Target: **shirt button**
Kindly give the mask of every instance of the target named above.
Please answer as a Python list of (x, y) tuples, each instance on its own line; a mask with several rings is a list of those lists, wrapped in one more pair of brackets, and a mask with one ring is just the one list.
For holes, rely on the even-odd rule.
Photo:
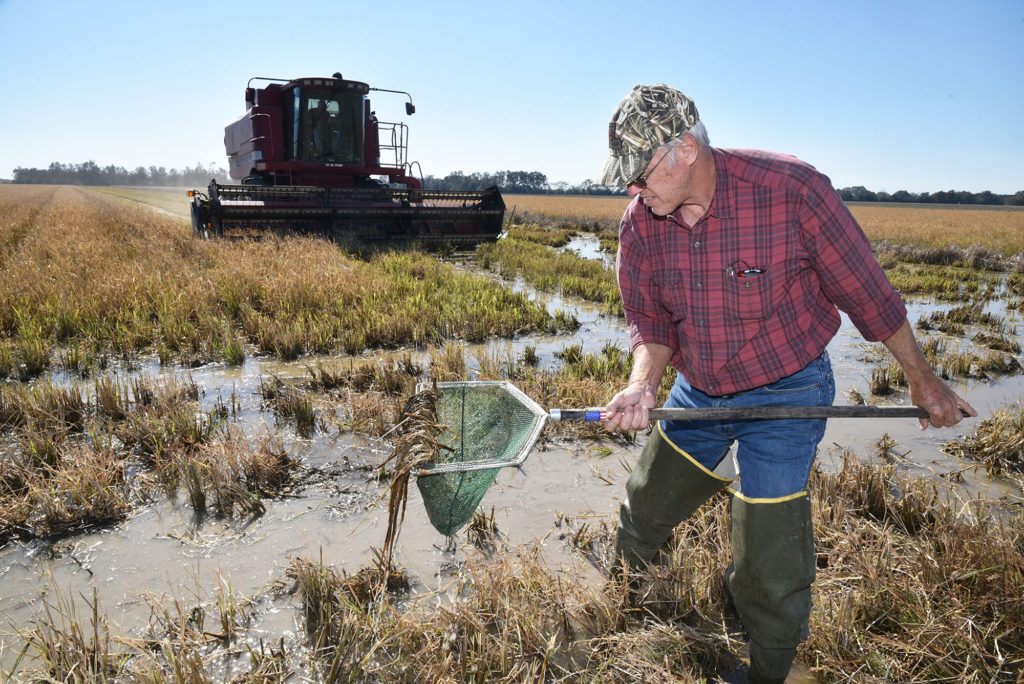
[(701, 244), (700, 241), (696, 241), (693, 243), (693, 247), (695, 248), (699, 248)]
[(697, 281), (696, 283), (696, 287), (700, 288), (702, 285), (702, 281)]
[(701, 355), (701, 359), (704, 360), (708, 359), (707, 358), (707, 354), (706, 353), (702, 353)]

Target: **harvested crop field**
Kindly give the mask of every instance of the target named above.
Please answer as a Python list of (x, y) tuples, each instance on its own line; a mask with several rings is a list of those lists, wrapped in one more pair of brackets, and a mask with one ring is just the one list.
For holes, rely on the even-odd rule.
[[(607, 580), (607, 557), (625, 479), (647, 435), (611, 438), (592, 426), (549, 425), (523, 468), (502, 470), (467, 529), (446, 540), (430, 526), (414, 486), (391, 563), (383, 563), (389, 474), (377, 468), (393, 450), (407, 400), (422, 380), (508, 379), (545, 408), (602, 405), (627, 378), (631, 362), (608, 259), (623, 198), (505, 197), (515, 217), (504, 239), (470, 253), (441, 254), (411, 250), (354, 252), (310, 236), (214, 242), (192, 238), (183, 190), (0, 185), (0, 613), (0, 677), (17, 681), (332, 682), (421, 681), (743, 681), (737, 653), (746, 641), (721, 582), (729, 549), (727, 501), (716, 497), (677, 530), (658, 564), (640, 578), (645, 590), (639, 606), (627, 605), (625, 586)], [(854, 206), (891, 279), (906, 296), (917, 334), (932, 364), (981, 414), (952, 430), (919, 432), (912, 420), (831, 421), (811, 482), (819, 559), (810, 637), (799, 657), (820, 681), (1018, 681), (1024, 671), (1024, 479), (1022, 341), (1024, 212)], [(864, 343), (846, 320), (830, 347), (841, 403), (904, 403), (905, 382), (882, 346)]]
[[(873, 203), (850, 203), (850, 209), (871, 240), (892, 240), (915, 246), (936, 248), (949, 247), (969, 248), (976, 246), (1010, 256), (1021, 254), (1024, 249), (1024, 209), (1004, 206), (989, 207), (952, 205), (925, 205)], [(508, 209), (561, 219), (617, 223), (629, 202), (628, 198), (607, 196), (507, 195), (505, 199)]]

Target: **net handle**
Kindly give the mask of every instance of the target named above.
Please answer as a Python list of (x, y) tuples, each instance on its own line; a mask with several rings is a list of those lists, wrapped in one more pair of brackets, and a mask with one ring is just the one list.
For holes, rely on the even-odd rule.
[[(928, 418), (929, 412), (920, 407), (825, 406), (757, 406), (751, 407), (660, 408), (649, 409), (650, 420), (675, 420), (684, 421), (717, 420), (823, 419), (828, 418), (884, 418), (905, 417)], [(606, 421), (609, 415), (601, 406), (582, 409), (551, 409), (549, 416), (552, 421)]]
[[(928, 418), (928, 411), (919, 407), (823, 406), (758, 406), (752, 407), (659, 408), (650, 409), (650, 420), (677, 420), (684, 421), (717, 420), (823, 419), (830, 418)], [(416, 476), (424, 476), (518, 466), (525, 460), (528, 449), (516, 460), (482, 460), (478, 461), (432, 464), (417, 471)], [(606, 420), (609, 414), (602, 408), (594, 407), (583, 409), (552, 409), (547, 417), (554, 422), (596, 422)], [(536, 429), (538, 433), (544, 424), (540, 424)]]

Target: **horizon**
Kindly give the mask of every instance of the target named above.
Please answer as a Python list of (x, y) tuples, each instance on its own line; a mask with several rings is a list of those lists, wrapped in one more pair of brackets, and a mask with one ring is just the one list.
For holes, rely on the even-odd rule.
[[(917, 193), (899, 189), (892, 191), (877, 190), (864, 186), (843, 186), (835, 189), (839, 191), (862, 190), (878, 195), (886, 195), (885, 199), (843, 199), (848, 203), (863, 203), (890, 202), (898, 204), (910, 204), (919, 203), (927, 205), (954, 204), (962, 204), (958, 202), (951, 203), (909, 200), (896, 200), (890, 199), (893, 194), (907, 192), (916, 199), (925, 194), (932, 196), (948, 193), (968, 192), (977, 196), (989, 191), (996, 197), (1009, 198), (1024, 193), (1024, 189), (1009, 193), (999, 193), (985, 190), (975, 192), (957, 188), (939, 189)], [(547, 191), (532, 192), (520, 191), (506, 191), (509, 195), (522, 194), (578, 194), (582, 196), (627, 196), (625, 188), (608, 188), (604, 191), (572, 193), (572, 190), (584, 190), (584, 183), (572, 184), (562, 181), (547, 181)], [(458, 172), (466, 176), (480, 175), (485, 176), (512, 171), (531, 171), (526, 169), (512, 170), (503, 169), (496, 171), (474, 171), (466, 173)], [(151, 184), (147, 183), (139, 187), (169, 188), (180, 187), (195, 187), (200, 184), (193, 183), (179, 186), (172, 184)], [(137, 165), (130, 167), (115, 167), (120, 171), (131, 172), (141, 168), (147, 172), (156, 165)], [(183, 174), (191, 170), (160, 167), (169, 174)], [(428, 173), (423, 179), (430, 178), (443, 182), (448, 176), (437, 177)], [(61, 163), (65, 166), (80, 166), (95, 160), (87, 160), (79, 163)], [(977, 204), (978, 207), (991, 206), (1018, 207), (1014, 204), (994, 205)], [(15, 184), (13, 178), (0, 178), (0, 183)], [(227, 169), (217, 168), (212, 170), (227, 177)], [(134, 187), (138, 184), (128, 184), (113, 183), (112, 186)], [(32, 167), (27, 170), (46, 170), (48, 167)], [(91, 186), (86, 183), (69, 183), (73, 185)], [(593, 187), (602, 188), (607, 187), (595, 185)], [(105, 167), (97, 165), (101, 170)], [(24, 184), (34, 184), (32, 181)]]

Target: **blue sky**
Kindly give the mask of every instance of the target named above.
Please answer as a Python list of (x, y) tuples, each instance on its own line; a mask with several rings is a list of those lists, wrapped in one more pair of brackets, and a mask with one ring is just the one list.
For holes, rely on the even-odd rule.
[(85, 2), (65, 0), (0, 0), (0, 178), (10, 178), (14, 167), (44, 167), (54, 161), (176, 168), (212, 163), (226, 168), (222, 128), (244, 112), (243, 92), (249, 77), (328, 76), (335, 71), (377, 87), (410, 91), (418, 112), (404, 116), (401, 97), (376, 94), (374, 105), (383, 120), (405, 120), (410, 126), (410, 159), (419, 161), (425, 174), (507, 170), (543, 171), (551, 181), (579, 182), (598, 176), (606, 153), (607, 122), (616, 104), (635, 84), (665, 82), (693, 96), (715, 146), (761, 148), (798, 155), (830, 176), (837, 187), (863, 185), (877, 191), (989, 190), (1008, 194), (1024, 189), (1024, 0), (933, 1), (643, 2), (387, 2)]

